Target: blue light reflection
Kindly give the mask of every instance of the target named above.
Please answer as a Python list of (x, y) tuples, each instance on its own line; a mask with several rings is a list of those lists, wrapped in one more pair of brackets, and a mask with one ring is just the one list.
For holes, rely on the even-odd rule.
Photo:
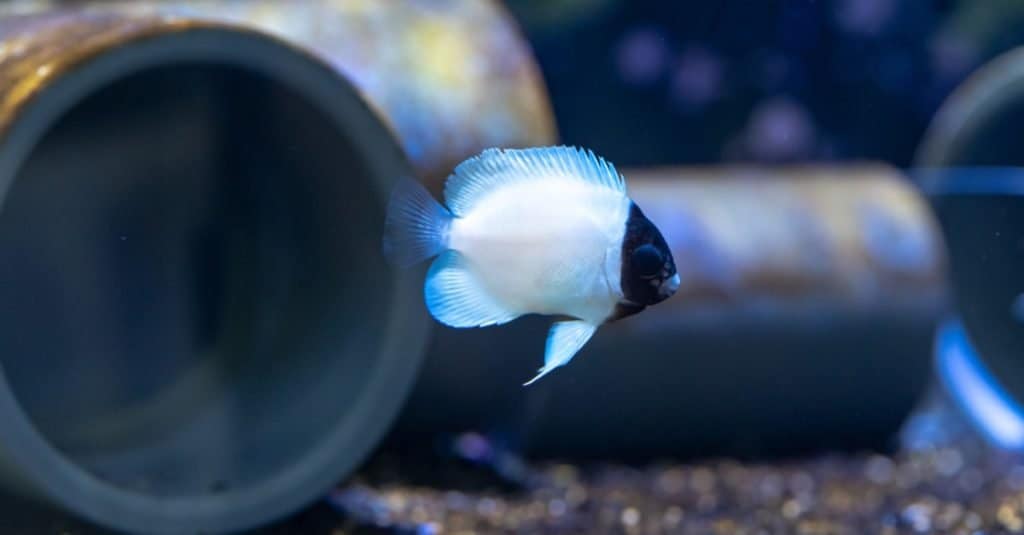
[(939, 378), (947, 392), (979, 432), (994, 445), (1004, 450), (1024, 450), (1024, 408), (1008, 393), (982, 361), (972, 345), (961, 323), (957, 320), (950, 320), (939, 328), (936, 339), (936, 365)]

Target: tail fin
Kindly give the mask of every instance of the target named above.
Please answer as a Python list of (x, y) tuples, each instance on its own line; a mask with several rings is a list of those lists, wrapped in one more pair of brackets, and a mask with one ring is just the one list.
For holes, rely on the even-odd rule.
[(398, 183), (392, 193), (387, 209), (383, 247), (385, 256), (394, 264), (400, 267), (407, 267), (421, 262), (439, 254), (447, 248), (448, 232), (452, 216), (450, 212), (433, 198), (429, 192), (418, 182), (410, 178), (403, 178)]

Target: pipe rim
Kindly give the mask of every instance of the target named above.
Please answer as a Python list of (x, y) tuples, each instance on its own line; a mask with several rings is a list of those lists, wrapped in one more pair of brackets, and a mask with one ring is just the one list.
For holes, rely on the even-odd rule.
[[(63, 507), (94, 522), (118, 529), (136, 532), (233, 531), (253, 527), (293, 512), (320, 496), (363, 461), (387, 431), (415, 380), (429, 323), (421, 307), (410, 307), (405, 296), (417, 294), (414, 272), (395, 272), (394, 289), (389, 298), (388, 332), (403, 334), (389, 337), (378, 353), (377, 364), (357, 401), (321, 441), (285, 470), (252, 487), (229, 490), (221, 494), (166, 499), (133, 493), (97, 478), (52, 447), (23, 411), (0, 368), (0, 418), (11, 423), (0, 427), (0, 454), (9, 457), (17, 479), (25, 481), (27, 493)], [(356, 91), (331, 67), (299, 49), (260, 32), (221, 25), (174, 25), (148, 35), (139, 35), (102, 50), (54, 77), (16, 113), (0, 149), (0, 203), (5, 197), (20, 166), (49, 127), (82, 98), (125, 75), (177, 61), (220, 62), (255, 71), (289, 87), (359, 135), (351, 138), (373, 169), (372, 175), (391, 181), (413, 172), (400, 147)], [(390, 184), (376, 184), (381, 203), (386, 202)]]

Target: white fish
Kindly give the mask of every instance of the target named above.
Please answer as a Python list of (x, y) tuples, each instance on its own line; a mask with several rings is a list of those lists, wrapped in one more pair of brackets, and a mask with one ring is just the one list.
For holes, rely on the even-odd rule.
[(570, 317), (553, 325), (547, 338), (544, 365), (528, 385), (571, 360), (601, 325), (638, 312), (673, 295), (680, 284), (673, 258), (661, 234), (627, 195), (623, 178), (610, 163), (590, 152), (569, 146), (511, 150), (488, 149), (458, 165), (444, 186), (445, 207), (438, 203), (420, 184), (407, 178), (395, 189), (388, 208), (384, 244), (386, 254), (398, 265), (408, 266), (439, 255), (430, 267), (425, 284), (425, 300), (430, 313), (443, 324), (461, 328), (499, 325), (529, 313)]

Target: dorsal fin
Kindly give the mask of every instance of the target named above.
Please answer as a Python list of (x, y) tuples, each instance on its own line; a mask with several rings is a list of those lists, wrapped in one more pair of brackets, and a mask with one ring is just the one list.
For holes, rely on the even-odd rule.
[(624, 180), (611, 163), (587, 150), (566, 146), (519, 149), (488, 149), (458, 165), (446, 183), (444, 192), (447, 207), (457, 216), (465, 215), (481, 197), (502, 185), (512, 182), (527, 180), (543, 180), (555, 177), (569, 177), (618, 192), (625, 192)]

